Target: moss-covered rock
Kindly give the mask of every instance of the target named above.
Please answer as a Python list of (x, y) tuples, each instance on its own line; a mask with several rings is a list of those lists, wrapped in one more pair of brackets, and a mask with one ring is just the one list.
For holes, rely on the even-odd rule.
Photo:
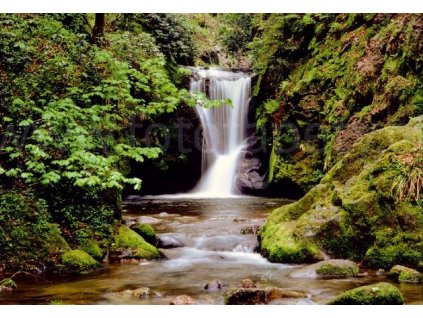
[(64, 272), (76, 272), (78, 273), (90, 271), (101, 267), (100, 263), (99, 263), (93, 258), (89, 254), (82, 250), (70, 250), (62, 255), (62, 263), (64, 267)]
[(420, 118), (412, 121), (409, 125), (400, 127), (386, 127), (363, 136), (325, 176), (318, 185), (314, 187), (300, 200), (274, 210), (270, 215), (260, 234), (261, 253), (271, 261), (301, 263), (315, 259), (324, 253), (334, 258), (364, 260), (368, 267), (389, 269), (397, 263), (417, 268), (423, 259), (423, 215), (421, 211), (421, 201), (416, 190), (421, 186), (417, 181), (422, 179), (422, 174), (418, 168), (422, 160), (422, 130), (416, 122), (422, 122)]
[(356, 288), (345, 292), (333, 300), (328, 303), (334, 305), (400, 305), (404, 303), (403, 297), (399, 289), (392, 285), (388, 283), (376, 283), (378, 284), (369, 285)]
[[(260, 26), (253, 42), (252, 57), (258, 76), (255, 93), (260, 104), (257, 110), (257, 126), (272, 129), (273, 150), (269, 162), (269, 180), (271, 184), (281, 182), (294, 183), (306, 191), (320, 180), (323, 171), (331, 168), (351, 147), (361, 136), (376, 129), (389, 125), (403, 124), (411, 117), (420, 115), (423, 90), (421, 71), (412, 65), (418, 65), (421, 39), (420, 33), (413, 30), (420, 30), (423, 20), (421, 16), (409, 14), (391, 15), (346, 14), (323, 16), (319, 14), (291, 15), (267, 15), (258, 21)], [(319, 133), (312, 130), (313, 123), (319, 123)], [(295, 128), (285, 129), (286, 123), (294, 124)], [(268, 107), (269, 99), (274, 107)], [(309, 151), (314, 148), (325, 151)]]
[(326, 278), (342, 278), (353, 277), (357, 275), (359, 271), (358, 266), (354, 263), (349, 261), (339, 260), (330, 260), (332, 261), (327, 261), (322, 264), (316, 269), (316, 273), (319, 277)]
[(392, 267), (388, 273), (388, 276), (402, 283), (423, 283), (423, 274), (413, 269), (404, 266), (398, 265), (396, 265)]
[(80, 249), (84, 251), (94, 258), (95, 260), (99, 261), (103, 260), (104, 256), (106, 255), (106, 251), (102, 249), (96, 241), (92, 239), (82, 239), (80, 243)]
[(17, 284), (10, 278), (6, 278), (0, 281), (0, 293), (5, 292), (15, 292), (17, 289)]
[(155, 231), (153, 227), (149, 224), (136, 224), (132, 226), (131, 225), (131, 229), (142, 237), (143, 237), (145, 241), (154, 246), (156, 246), (157, 242), (157, 239)]
[(127, 258), (148, 259), (156, 259), (161, 257), (160, 253), (158, 249), (152, 245), (146, 242), (142, 237), (132, 230), (126, 226), (122, 225), (116, 231), (114, 238), (114, 248), (121, 249), (127, 249), (129, 250), (125, 257)]
[(359, 272), (359, 268), (357, 264), (351, 261), (347, 260), (334, 259), (330, 260), (323, 261), (310, 265), (304, 267), (293, 271), (289, 276), (296, 278), (322, 278), (327, 279), (352, 277), (356, 276)]

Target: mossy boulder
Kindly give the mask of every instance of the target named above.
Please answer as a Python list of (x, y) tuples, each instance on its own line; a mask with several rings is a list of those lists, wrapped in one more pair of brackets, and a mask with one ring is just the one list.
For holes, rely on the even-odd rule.
[(80, 243), (79, 245), (81, 250), (85, 251), (87, 253), (91, 256), (96, 260), (99, 261), (103, 260), (104, 256), (106, 255), (106, 251), (102, 249), (96, 241), (92, 239), (83, 239)]
[(70, 250), (62, 255), (62, 264), (64, 267), (64, 271), (69, 272), (76, 272), (78, 273), (91, 271), (100, 267), (102, 265), (89, 255), (89, 254), (82, 250)]
[(0, 281), (0, 293), (7, 292), (15, 292), (17, 289), (17, 284), (10, 278), (6, 278)]
[(157, 242), (157, 239), (155, 231), (153, 227), (149, 224), (136, 224), (132, 226), (131, 225), (131, 229), (142, 237), (143, 237), (145, 241), (154, 246), (156, 246)]
[(157, 259), (161, 257), (161, 255), (158, 249), (152, 245), (148, 243), (137, 233), (126, 226), (122, 224), (116, 231), (114, 238), (114, 249), (122, 249), (129, 250), (125, 257), (127, 258), (144, 259), (150, 260), (151, 259)]
[(419, 164), (423, 159), (422, 145), (423, 135), (420, 125), (416, 124), (422, 119), (414, 119), (409, 125), (398, 127), (387, 127), (365, 135), (355, 143), (342, 159), (337, 162), (328, 172), (318, 185), (312, 188), (304, 197), (297, 201), (274, 210), (269, 216), (259, 235), (261, 253), (271, 261), (293, 263), (301, 263), (313, 261), (326, 254), (333, 258), (347, 259), (364, 261), (368, 267), (389, 269), (397, 263), (417, 268), (423, 259), (423, 216), (416, 188), (418, 184), (404, 189), (403, 184), (411, 184), (422, 179)]
[(423, 283), (423, 276), (421, 273), (416, 270), (404, 266), (398, 265), (396, 265), (392, 267), (388, 273), (389, 277), (399, 281), (401, 283)]
[(318, 263), (306, 266), (300, 269), (294, 270), (290, 275), (291, 277), (298, 278), (322, 278), (326, 279), (341, 278), (345, 278), (357, 276), (359, 272), (359, 268), (357, 264), (351, 261), (347, 260), (334, 259), (318, 262)]
[(404, 302), (403, 297), (399, 289), (392, 285), (388, 283), (379, 283), (360, 287), (345, 292), (328, 303), (331, 305), (402, 305)]

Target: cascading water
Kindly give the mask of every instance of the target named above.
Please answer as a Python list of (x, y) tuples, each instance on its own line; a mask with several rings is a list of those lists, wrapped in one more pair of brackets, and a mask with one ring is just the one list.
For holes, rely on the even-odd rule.
[(231, 100), (232, 104), (218, 107), (204, 108), (196, 105), (196, 110), (199, 116), (203, 129), (202, 177), (193, 192), (198, 196), (207, 197), (228, 197), (238, 194), (235, 184), (237, 173), (237, 165), (246, 137), (247, 114), (251, 95), (251, 79), (248, 74), (240, 72), (231, 72), (213, 69), (203, 70), (195, 70), (197, 76), (191, 80), (190, 93), (199, 92), (205, 93), (210, 100)]

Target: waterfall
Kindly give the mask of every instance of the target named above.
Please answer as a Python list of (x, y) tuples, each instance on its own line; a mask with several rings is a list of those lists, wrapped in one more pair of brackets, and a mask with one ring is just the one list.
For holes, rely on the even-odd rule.
[(196, 77), (191, 80), (190, 92), (204, 92), (210, 100), (223, 100), (230, 99), (233, 104), (218, 107), (204, 108), (196, 105), (196, 110), (201, 122), (203, 129), (202, 174), (199, 182), (193, 191), (197, 195), (205, 197), (228, 197), (238, 194), (235, 184), (237, 175), (238, 161), (245, 142), (248, 107), (251, 95), (251, 79), (248, 74), (240, 72), (231, 72), (213, 69), (195, 69)]

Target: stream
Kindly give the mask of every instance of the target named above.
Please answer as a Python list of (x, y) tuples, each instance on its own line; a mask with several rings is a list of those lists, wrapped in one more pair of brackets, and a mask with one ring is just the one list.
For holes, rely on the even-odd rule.
[[(248, 197), (242, 197), (226, 199), (199, 199), (167, 198), (141, 199), (136, 198), (124, 204), (125, 209), (124, 218), (127, 222), (133, 220), (152, 224), (161, 240), (173, 242), (183, 246), (160, 250), (167, 256), (166, 260), (126, 264), (105, 264), (105, 268), (96, 272), (79, 276), (49, 277), (53, 282), (47, 285), (42, 282), (18, 281), (18, 292), (0, 294), (0, 304), (45, 304), (59, 300), (67, 304), (169, 304), (171, 298), (184, 294), (191, 296), (199, 304), (223, 304), (223, 290), (210, 291), (203, 288), (208, 282), (217, 280), (232, 286), (238, 286), (242, 279), (249, 278), (257, 282), (258, 286), (267, 286), (299, 289), (308, 292), (308, 299), (282, 299), (274, 304), (324, 304), (343, 291), (360, 286), (381, 281), (389, 281), (401, 290), (406, 304), (422, 304), (423, 285), (398, 284), (371, 271), (364, 277), (330, 280), (289, 278), (289, 273), (303, 265), (270, 263), (259, 254), (254, 252), (257, 242), (256, 235), (252, 234), (244, 235), (240, 233), (242, 229), (248, 226), (262, 225), (272, 209), (288, 202), (282, 199), (272, 199)], [(142, 299), (122, 296), (115, 292), (133, 288), (148, 287), (155, 293), (157, 297)]]

